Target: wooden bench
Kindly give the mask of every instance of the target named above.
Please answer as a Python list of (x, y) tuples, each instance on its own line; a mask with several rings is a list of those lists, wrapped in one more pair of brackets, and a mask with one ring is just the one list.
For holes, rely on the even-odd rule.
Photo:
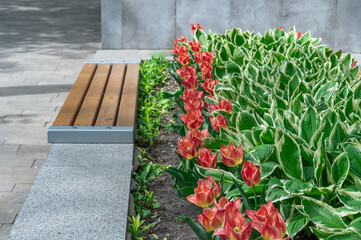
[(139, 69), (139, 64), (94, 64), (90, 63), (84, 65), (79, 75), (53, 124), (48, 130), (48, 143), (133, 143), (138, 93)]

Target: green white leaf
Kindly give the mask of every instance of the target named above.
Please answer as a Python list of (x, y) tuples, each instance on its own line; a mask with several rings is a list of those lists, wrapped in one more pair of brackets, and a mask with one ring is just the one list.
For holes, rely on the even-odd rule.
[(302, 197), (302, 205), (304, 209), (304, 211), (310, 220), (317, 226), (328, 228), (342, 229), (346, 229), (348, 227), (347, 226), (335, 209), (325, 203), (315, 199), (306, 197)]
[(287, 234), (291, 235), (291, 239), (292, 238), (300, 231), (308, 225), (309, 219), (305, 216), (299, 213), (295, 213), (288, 221), (287, 219)]
[(335, 182), (337, 188), (341, 188), (341, 187), (343, 183), (347, 177), (349, 172), (350, 164), (348, 159), (346, 155), (346, 153), (341, 153), (334, 161), (332, 167), (332, 175)]
[[(301, 156), (299, 147), (294, 139), (286, 134), (283, 134), (279, 139), (275, 145), (277, 152), (277, 157), (280, 164), (285, 174), (291, 179), (298, 179), (303, 180), (303, 168)], [(276, 139), (278, 138), (276, 135)]]
[(356, 192), (347, 191), (343, 189), (337, 189), (337, 195), (341, 202), (343, 203), (348, 207), (352, 209), (358, 210), (361, 214), (361, 192), (358, 191)]

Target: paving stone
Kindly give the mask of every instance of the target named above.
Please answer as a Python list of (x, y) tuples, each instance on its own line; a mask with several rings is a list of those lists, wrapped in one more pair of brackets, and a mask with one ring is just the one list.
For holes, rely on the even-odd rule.
[(19, 147), (19, 152), (43, 152), (48, 153), (49, 149), (50, 151), (51, 145), (52, 144), (46, 144), (44, 145), (21, 145), (20, 149)]
[(0, 192), (11, 192), (13, 189), (15, 185), (14, 183), (0, 183)]
[(8, 239), (8, 236), (12, 228), (12, 224), (2, 224), (1, 228), (0, 229), (0, 240), (4, 240)]
[(0, 145), (0, 153), (5, 152), (17, 152), (20, 148), (21, 145), (15, 144), (3, 144), (5, 145)]
[[(0, 175), (0, 183), (33, 183), (35, 181), (36, 175), (16, 175), (2, 174), (4, 175)], [(34, 167), (33, 169), (35, 169)]]
[(8, 203), (23, 203), (25, 200), (27, 196), (27, 193), (23, 193), (7, 192), (0, 192), (0, 205)]
[(39, 169), (35, 169), (31, 167), (0, 167), (0, 178), (1, 180), (1, 175), (13, 175), (18, 176), (16, 175), (27, 176), (37, 176)]
[(32, 186), (32, 184), (17, 183), (15, 186), (15, 189), (14, 187), (13, 192), (18, 193), (28, 193), (30, 190)]
[(39, 159), (35, 160), (32, 166), (34, 168), (41, 168), (44, 162), (44, 160), (40, 160)]

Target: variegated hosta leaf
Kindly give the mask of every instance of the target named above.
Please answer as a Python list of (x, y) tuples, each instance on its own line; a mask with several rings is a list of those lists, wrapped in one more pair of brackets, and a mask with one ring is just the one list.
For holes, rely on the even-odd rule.
[(347, 226), (335, 209), (328, 205), (328, 204), (312, 198), (303, 197), (302, 200), (302, 204), (304, 212), (311, 221), (317, 226), (328, 228), (339, 229), (345, 229), (348, 227)]

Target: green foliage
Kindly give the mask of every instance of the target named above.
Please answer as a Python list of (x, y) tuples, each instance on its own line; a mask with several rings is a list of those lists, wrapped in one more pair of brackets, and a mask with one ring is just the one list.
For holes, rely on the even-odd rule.
[[(215, 149), (220, 148), (216, 144), (222, 141), (229, 141), (242, 144), (246, 154), (250, 160), (261, 164), (261, 170), (266, 163), (273, 165), (267, 172), (262, 171), (262, 183), (268, 182), (266, 189), (266, 199), (283, 206), (291, 206), (286, 217), (288, 225), (287, 231), (293, 236), (307, 226), (312, 226), (312, 232), (320, 238), (339, 239), (346, 236), (353, 240), (361, 237), (360, 228), (352, 227), (354, 219), (361, 217), (361, 193), (359, 188), (361, 175), (361, 93), (360, 78), (356, 76), (359, 67), (351, 68), (352, 59), (349, 53), (341, 57), (340, 52), (336, 53), (324, 46), (318, 45), (319, 39), (312, 39), (309, 32), (297, 39), (295, 28), (286, 33), (279, 29), (267, 31), (264, 36), (247, 32), (243, 32), (239, 29), (232, 29), (223, 34), (208, 34), (206, 44), (209, 51), (215, 50), (214, 77), (222, 82), (215, 87), (215, 102), (225, 99), (231, 99), (234, 111), (231, 115), (224, 114), (230, 127), (216, 136), (222, 140), (210, 139), (206, 141), (206, 146)], [(343, 215), (338, 212), (340, 208), (345, 209), (348, 215)], [(229, 193), (238, 186), (231, 186)]]
[[(153, 196), (153, 192), (148, 190), (150, 181), (161, 177), (163, 173), (168, 167), (168, 166), (158, 164), (148, 160), (148, 159), (141, 155), (138, 155), (138, 160), (140, 165), (137, 171), (133, 173), (133, 178), (136, 182), (138, 186), (136, 190), (133, 193), (136, 210), (137, 214), (140, 214), (144, 218), (151, 214), (151, 209), (159, 208), (161, 205), (157, 200), (155, 196)], [(143, 150), (143, 156), (145, 153)]]
[(128, 227), (128, 229), (131, 235), (131, 239), (134, 240), (141, 240), (146, 239), (146, 236), (145, 231), (154, 226), (156, 224), (149, 224), (146, 226), (142, 226), (142, 225), (144, 222), (144, 220), (141, 220), (141, 217), (138, 213), (138, 215), (130, 217), (128, 217), (129, 222)]
[(141, 145), (152, 147), (160, 132), (160, 126), (165, 123), (165, 119), (161, 116), (169, 111), (173, 106), (169, 99), (163, 98), (163, 90), (158, 87), (165, 84), (168, 76), (168, 72), (169, 62), (162, 57), (152, 58), (153, 59), (142, 62), (140, 67), (141, 77), (139, 85), (140, 93), (138, 103), (138, 126), (137, 135)]

